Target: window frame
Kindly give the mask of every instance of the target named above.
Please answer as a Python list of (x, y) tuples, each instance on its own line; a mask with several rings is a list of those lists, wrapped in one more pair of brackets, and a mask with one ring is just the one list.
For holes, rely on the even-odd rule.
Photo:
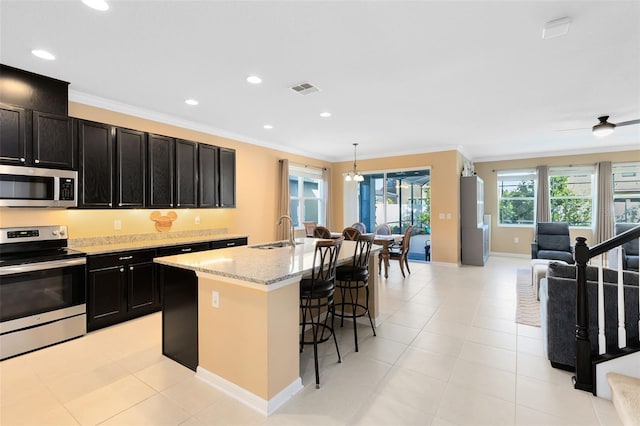
[[(623, 163), (612, 163), (612, 174), (611, 178), (612, 182), (612, 188), (614, 212), (614, 219), (615, 223), (637, 223), (640, 221), (640, 217), (636, 217), (634, 222), (633, 212), (630, 220), (618, 222), (618, 215), (616, 212), (616, 202), (625, 202), (625, 208), (623, 213), (627, 213), (626, 200), (630, 199), (639, 200), (636, 202), (640, 203), (640, 162), (625, 162)], [(620, 190), (616, 191), (616, 175), (619, 174), (621, 175), (627, 173), (633, 173), (635, 176), (636, 188), (632, 188), (624, 190)], [(624, 180), (619, 181), (620, 182), (629, 182)], [(640, 216), (638, 213), (634, 213), (638, 216)], [(633, 208), (639, 209), (637, 206)]]
[[(497, 171), (497, 181), (496, 185), (497, 189), (497, 208), (496, 210), (498, 215), (497, 222), (497, 226), (502, 227), (514, 228), (519, 227), (529, 228), (536, 225), (535, 224), (537, 220), (536, 215), (538, 181), (536, 169), (509, 169), (507, 170)], [(502, 223), (501, 204), (502, 200), (528, 200), (532, 201), (532, 224), (522, 223)], [(502, 197), (501, 183), (507, 179), (501, 179), (501, 176), (506, 177), (512, 177), (511, 181), (515, 181), (518, 176), (523, 177), (518, 181), (522, 181), (529, 177), (533, 183), (533, 195), (530, 197)]]

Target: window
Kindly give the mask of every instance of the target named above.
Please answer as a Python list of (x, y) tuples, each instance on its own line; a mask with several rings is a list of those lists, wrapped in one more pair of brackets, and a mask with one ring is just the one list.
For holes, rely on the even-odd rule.
[(325, 186), (321, 170), (313, 169), (307, 167), (289, 166), (289, 173), (290, 201), (290, 215), (294, 223), (294, 226), (299, 228), (303, 226), (301, 222), (314, 222), (318, 224), (325, 224), (325, 211), (324, 207), (325, 203)]
[(505, 171), (499, 171), (497, 176), (499, 221), (499, 225), (532, 225), (535, 220), (536, 180), (536, 170), (507, 170)]
[(593, 206), (594, 182), (595, 168), (592, 166), (584, 167), (557, 167), (549, 169), (549, 196), (551, 217), (551, 221), (556, 222), (568, 222), (570, 226), (585, 227), (593, 227)]
[(614, 198), (615, 223), (640, 223), (640, 162), (634, 163), (617, 163), (612, 165), (612, 178)]

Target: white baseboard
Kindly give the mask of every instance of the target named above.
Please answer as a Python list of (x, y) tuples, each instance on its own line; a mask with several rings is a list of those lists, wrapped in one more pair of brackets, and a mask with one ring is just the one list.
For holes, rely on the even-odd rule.
[(611, 389), (607, 377), (607, 373), (613, 372), (637, 378), (640, 378), (640, 352), (637, 352), (608, 361), (596, 364), (596, 375), (595, 379), (596, 387), (596, 396), (610, 400), (611, 400)]
[(519, 258), (526, 258), (530, 259), (531, 258), (530, 254), (513, 253), (505, 252), (490, 252), (490, 256), (508, 257)]
[(201, 380), (258, 412), (263, 415), (268, 416), (272, 414), (295, 394), (304, 388), (300, 377), (296, 379), (270, 400), (266, 400), (227, 380), (199, 366), (197, 368), (196, 377)]

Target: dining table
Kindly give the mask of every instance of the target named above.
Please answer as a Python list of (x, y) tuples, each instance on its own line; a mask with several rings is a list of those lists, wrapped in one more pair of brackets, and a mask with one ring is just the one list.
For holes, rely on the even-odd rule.
[[(389, 261), (390, 257), (389, 252), (389, 248), (395, 243), (401, 243), (404, 237), (404, 234), (392, 234), (388, 235), (380, 234), (369, 233), (365, 233), (361, 235), (369, 236), (374, 235), (374, 244), (381, 246), (382, 248), (379, 255), (381, 260), (381, 262), (384, 266), (384, 273), (385, 278), (388, 278), (388, 270), (390, 265)], [(339, 238), (343, 236), (342, 232), (331, 231), (331, 238)]]

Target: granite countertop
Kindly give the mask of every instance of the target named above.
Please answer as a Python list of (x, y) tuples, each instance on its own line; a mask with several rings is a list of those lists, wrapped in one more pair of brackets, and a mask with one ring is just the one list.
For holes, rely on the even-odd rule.
[(106, 254), (116, 252), (147, 249), (197, 243), (239, 238), (246, 238), (247, 235), (230, 234), (222, 233), (215, 233), (213, 234), (178, 236), (169, 238), (151, 239), (137, 239), (133, 238), (129, 241), (100, 241), (100, 239), (85, 239), (76, 242), (70, 240), (69, 247), (75, 250), (81, 251), (89, 255)]
[[(313, 238), (305, 238), (296, 241), (300, 243), (295, 248), (288, 246), (269, 249), (262, 249), (255, 246), (244, 246), (155, 258), (154, 262), (166, 265), (253, 283), (269, 285), (295, 277), (301, 277), (304, 273), (312, 272), (315, 247), (317, 239)], [(352, 241), (343, 241), (338, 260), (338, 264), (345, 263), (352, 259), (356, 243)], [(381, 246), (373, 245), (372, 251), (381, 250)]]

